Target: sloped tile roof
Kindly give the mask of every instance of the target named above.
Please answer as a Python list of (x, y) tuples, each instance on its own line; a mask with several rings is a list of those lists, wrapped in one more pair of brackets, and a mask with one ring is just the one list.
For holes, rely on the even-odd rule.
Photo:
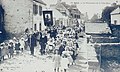
[(38, 2), (45, 5), (47, 4), (45, 3), (41, 0), (32, 0)]
[(70, 5), (69, 5), (64, 2), (63, 2), (60, 4), (64, 5), (67, 9), (70, 8)]
[(115, 10), (110, 13), (112, 14), (120, 14), (120, 6), (118, 6), (116, 10), (115, 8)]

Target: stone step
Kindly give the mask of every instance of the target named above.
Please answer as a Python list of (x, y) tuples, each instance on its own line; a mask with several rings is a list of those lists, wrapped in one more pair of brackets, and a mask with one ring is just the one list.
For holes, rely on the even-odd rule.
[(83, 64), (87, 64), (88, 62), (88, 60), (78, 60), (79, 63)]
[(90, 66), (87, 64), (76, 64), (76, 66), (83, 68), (88, 68)]
[(71, 66), (69, 70), (70, 72), (74, 71), (73, 72), (76, 70), (78, 72), (87, 72), (88, 71), (88, 67), (83, 67), (75, 65), (73, 66)]

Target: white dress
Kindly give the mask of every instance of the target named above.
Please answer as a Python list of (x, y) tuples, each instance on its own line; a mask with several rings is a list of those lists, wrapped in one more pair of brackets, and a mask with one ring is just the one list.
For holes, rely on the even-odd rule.
[(23, 39), (20, 39), (19, 43), (20, 41), (20, 48), (23, 48), (24, 50), (25, 44), (25, 43)]
[(73, 62), (73, 60), (70, 54), (69, 54), (68, 58), (70, 66)]
[(68, 69), (68, 66), (69, 62), (68, 58), (61, 58), (61, 69)]
[(54, 67), (57, 68), (61, 67), (60, 66), (60, 62), (61, 58), (60, 55), (55, 54), (53, 59), (54, 63)]

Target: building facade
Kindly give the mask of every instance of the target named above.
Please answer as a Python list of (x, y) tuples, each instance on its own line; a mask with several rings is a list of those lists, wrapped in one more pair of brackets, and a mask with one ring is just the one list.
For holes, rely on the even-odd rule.
[(32, 21), (33, 11), (33, 0), (2, 0), (2, 5), (5, 11), (5, 28), (8, 33), (13, 36), (18, 36), (24, 33), (25, 29), (30, 28), (32, 28), (32, 23), (33, 19)]
[(45, 4), (42, 0), (1, 0), (2, 5), (5, 11), (5, 28), (7, 32), (11, 35), (15, 36), (19, 36), (24, 33), (26, 29), (31, 29), (31, 27), (34, 31), (38, 30), (38, 31), (42, 30), (42, 9)]
[(63, 23), (63, 25), (68, 26), (73, 26), (71, 25), (76, 24), (76, 20), (77, 22), (80, 18), (80, 15), (81, 13), (78, 9), (76, 5), (69, 5), (64, 2), (61, 2), (61, 0), (58, 0), (57, 4), (53, 5), (51, 5), (51, 7), (57, 10), (61, 13), (63, 17), (59, 19), (61, 20), (59, 20), (60, 22), (59, 21), (60, 24)]
[(45, 29), (46, 28), (43, 22), (43, 11), (45, 8), (46, 4), (41, 0), (33, 0), (33, 30), (36, 31), (40, 31)]
[(118, 7), (118, 8), (111, 12), (111, 24), (120, 25), (120, 7)]

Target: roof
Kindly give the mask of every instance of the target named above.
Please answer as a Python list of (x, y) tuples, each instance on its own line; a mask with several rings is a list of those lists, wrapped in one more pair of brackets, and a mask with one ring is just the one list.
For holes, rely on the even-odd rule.
[(74, 13), (81, 14), (81, 13), (78, 9), (76, 5), (69, 5), (64, 2), (61, 3), (61, 4), (72, 13)]
[(118, 14), (120, 14), (120, 7), (119, 5), (116, 9), (111, 12), (111, 15)]
[(53, 17), (57, 18), (55, 19), (63, 18), (63, 15), (56, 9), (52, 9), (53, 11)]
[(85, 32), (88, 33), (92, 34), (90, 33), (95, 34), (104, 34), (102, 33), (107, 34), (109, 33), (107, 32), (111, 33), (111, 31), (107, 23), (86, 23), (85, 26)]
[(44, 5), (47, 5), (41, 0), (32, 0), (38, 2)]
[(63, 2), (60, 4), (64, 5), (67, 9), (70, 8), (70, 5), (69, 5), (64, 2)]

